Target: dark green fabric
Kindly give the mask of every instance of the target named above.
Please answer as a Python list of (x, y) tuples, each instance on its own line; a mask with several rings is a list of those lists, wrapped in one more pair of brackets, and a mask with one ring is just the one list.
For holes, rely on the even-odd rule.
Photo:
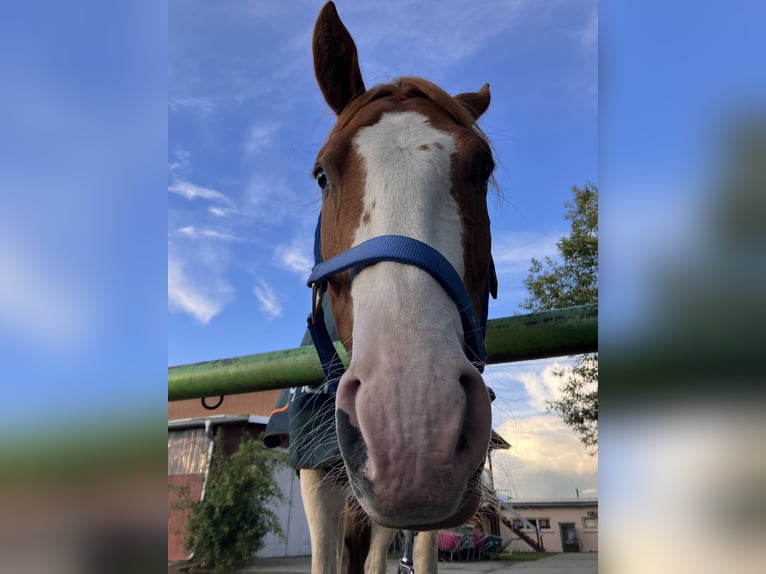
[[(284, 389), (280, 395), (267, 425), (263, 443), (270, 448), (278, 447), (286, 437), (289, 443), (288, 452), (289, 463), (296, 469), (309, 469), (328, 468), (341, 459), (335, 425), (335, 395), (322, 391), (322, 386)], [(333, 317), (327, 297), (323, 302), (325, 320), (329, 333), (333, 340), (337, 340)], [(312, 345), (310, 335), (306, 329), (301, 345)], [(284, 411), (286, 405), (290, 406)]]

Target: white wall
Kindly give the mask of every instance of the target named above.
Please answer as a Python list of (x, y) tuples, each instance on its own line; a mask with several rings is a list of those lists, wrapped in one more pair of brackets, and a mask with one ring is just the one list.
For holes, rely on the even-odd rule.
[(264, 547), (258, 552), (257, 556), (262, 558), (273, 557), (306, 556), (311, 555), (310, 537), (306, 518), (301, 497), (299, 480), (295, 470), (286, 466), (275, 474), (275, 478), (280, 486), (286, 498), (285, 502), (274, 509), (279, 518), (280, 524), (286, 536), (284, 540), (271, 533), (266, 536)]

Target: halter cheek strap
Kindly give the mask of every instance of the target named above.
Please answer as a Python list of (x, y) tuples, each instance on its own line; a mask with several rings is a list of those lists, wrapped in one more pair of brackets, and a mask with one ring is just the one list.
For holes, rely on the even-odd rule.
[(385, 235), (373, 238), (349, 249), (326, 261), (322, 261), (321, 246), (321, 215), (316, 227), (314, 249), (315, 265), (307, 281), (312, 290), (312, 312), (308, 319), (308, 328), (324, 370), (328, 390), (334, 394), (337, 390), (338, 382), (345, 369), (327, 331), (322, 306), (322, 297), (327, 285), (327, 280), (333, 276), (349, 270), (355, 275), (368, 266), (384, 261), (388, 261), (415, 266), (429, 273), (445, 291), (456, 305), (460, 315), (464, 336), (464, 350), (467, 356), (481, 372), (486, 359), (485, 335), (490, 291), (496, 298), (496, 281), (494, 264), (491, 260), (487, 285), (483, 298), (481, 322), (477, 320), (471, 300), (461, 278), (446, 258), (430, 246), (413, 238), (396, 235)]

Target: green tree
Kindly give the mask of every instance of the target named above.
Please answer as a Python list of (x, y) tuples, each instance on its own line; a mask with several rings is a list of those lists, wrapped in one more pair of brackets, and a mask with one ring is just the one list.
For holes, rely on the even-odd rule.
[[(564, 218), (570, 221), (570, 234), (557, 241), (558, 261), (548, 256), (542, 261), (532, 259), (528, 276), (524, 281), (530, 296), (520, 305), (523, 309), (534, 312), (573, 306), (598, 303), (598, 188), (588, 181), (583, 188), (573, 187), (573, 200), (565, 203), (567, 210)], [(562, 381), (560, 400), (548, 401), (548, 411), (558, 414), (566, 424), (576, 431), (588, 451), (593, 455), (597, 451), (598, 437), (598, 353), (577, 356), (574, 367), (558, 369), (555, 373)]]
[(187, 534), (184, 540), (185, 547), (194, 553), (194, 562), (197, 566), (219, 572), (240, 567), (253, 559), (255, 553), (262, 548), (265, 536), (271, 531), (284, 538), (278, 519), (269, 506), (275, 502), (284, 500), (284, 495), (274, 479), (274, 472), (285, 464), (283, 455), (266, 450), (261, 441), (243, 434), (238, 450), (230, 456), (223, 451), (224, 436), (220, 426), (216, 436), (216, 444), (221, 446), (214, 452), (203, 500), (191, 501), (188, 485), (175, 487), (179, 498), (171, 507), (188, 511)]

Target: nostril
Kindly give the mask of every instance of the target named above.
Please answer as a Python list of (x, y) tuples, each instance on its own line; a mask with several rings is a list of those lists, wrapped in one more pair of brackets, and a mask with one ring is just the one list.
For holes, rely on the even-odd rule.
[(339, 392), (342, 388), (345, 393), (355, 394), (358, 390), (361, 385), (361, 381), (356, 377), (349, 375), (348, 370), (341, 379), (339, 383)]
[(358, 392), (361, 386), (361, 381), (348, 370), (343, 376), (340, 381), (335, 399), (336, 423), (336, 428), (341, 451), (347, 450), (352, 451), (358, 448), (357, 442), (361, 437), (361, 432), (357, 410), (357, 404)]
[(349, 388), (350, 392), (356, 392), (359, 388), (361, 386), (361, 382), (358, 378), (354, 378), (347, 381), (346, 382), (347, 387)]
[(469, 371), (463, 372), (459, 378), (459, 384), (463, 387), (464, 391), (469, 392), (478, 386), (485, 389), (484, 381), (480, 372), (471, 366)]
[(466, 449), (468, 445), (467, 439), (464, 433), (461, 433), (458, 440), (455, 450), (456, 455), (461, 455)]
[(336, 398), (336, 407), (345, 411), (350, 416), (352, 425), (357, 425), (356, 414), (356, 399), (361, 385), (361, 381), (350, 373), (350, 371), (346, 371), (339, 383)]
[(455, 446), (455, 454), (459, 456), (464, 454), (469, 449), (470, 445), (469, 437), (471, 433), (471, 420), (473, 416), (474, 398), (478, 387), (484, 387), (483, 380), (478, 372), (474, 373), (469, 371), (463, 373), (459, 378), (459, 383), (466, 397), (466, 409), (464, 416), (463, 427)]
[(483, 452), (485, 454), (488, 446), (491, 432), (491, 416), (490, 395), (482, 376), (474, 367), (470, 366), (463, 371), (459, 378), (459, 382), (465, 395), (466, 400), (464, 417), (461, 431), (455, 446), (455, 453), (465, 460), (472, 460)]
[(462, 374), (459, 378), (459, 383), (470, 403), (478, 395), (489, 397), (491, 392), (485, 384), (482, 375), (477, 370), (473, 369), (474, 372), (469, 371)]
[(339, 444), (346, 459), (346, 463), (354, 473), (361, 473), (366, 462), (367, 456), (367, 448), (364, 439), (360, 430), (350, 422), (348, 414), (344, 411), (339, 409), (336, 412), (336, 425)]

